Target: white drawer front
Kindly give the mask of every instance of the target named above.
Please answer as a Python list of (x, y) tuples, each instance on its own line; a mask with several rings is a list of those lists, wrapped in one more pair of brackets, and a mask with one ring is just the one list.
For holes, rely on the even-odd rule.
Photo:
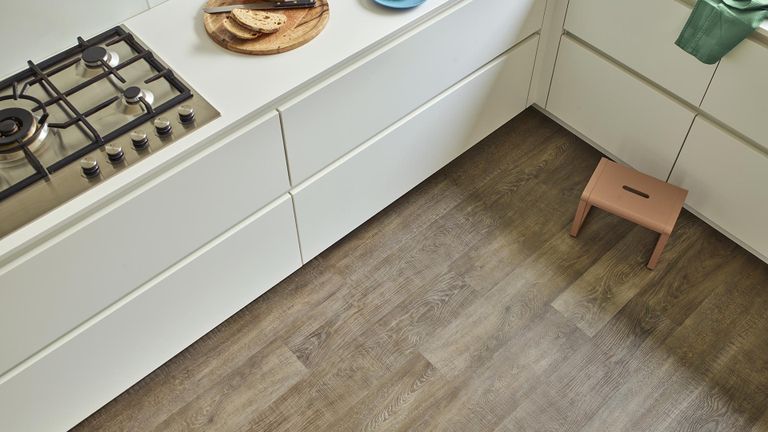
[(0, 270), (0, 374), (95, 314), (224, 231), (252, 214), (267, 203), (288, 190), (287, 172), (277, 113), (228, 142), (216, 145), (161, 179), (141, 188), (128, 199), (93, 220), (82, 224), (53, 243)]
[(64, 431), (76, 424), (269, 289), (300, 266), (298, 242), (290, 197), (286, 195), (201, 251), (179, 264), (179, 268), (152, 281), (113, 311), (73, 335), (68, 335), (66, 341), (10, 377), (0, 377), (0, 431)]
[(637, 169), (661, 179), (667, 178), (695, 114), (672, 99), (649, 86), (617, 66), (567, 37), (563, 37), (547, 106), (548, 110), (614, 156)]
[(493, 131), (525, 108), (538, 37), (534, 36), (413, 113), (293, 191), (302, 250), (305, 261), (311, 259)]
[(697, 117), (669, 181), (690, 190), (686, 203), (699, 213), (762, 255), (763, 259), (768, 256), (768, 168), (768, 157), (705, 119)]
[(765, 75), (768, 70), (768, 47), (748, 39), (740, 44), (721, 61), (702, 105), (702, 109), (746, 136), (754, 140), (768, 150), (768, 128), (766, 122), (768, 115), (768, 80)]
[(673, 0), (570, 0), (565, 26), (567, 30), (631, 68), (691, 103), (698, 106), (702, 99), (715, 69), (715, 65), (705, 65), (679, 48), (674, 44), (690, 13), (691, 8)]
[(338, 76), (321, 85), (315, 90), (280, 109), (292, 182), (295, 186), (491, 60), (540, 28), (545, 4), (545, 0), (517, 0), (513, 1), (469, 0), (448, 11), (420, 30)]

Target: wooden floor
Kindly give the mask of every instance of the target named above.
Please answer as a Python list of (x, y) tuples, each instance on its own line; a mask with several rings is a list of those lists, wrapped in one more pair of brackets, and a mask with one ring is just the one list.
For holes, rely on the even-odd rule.
[(582, 189), (601, 155), (535, 110), (529, 109), (79, 425), (77, 431), (476, 431), (766, 431), (768, 423), (768, 267), (685, 211), (656, 271), (643, 267), (656, 241), (655, 234), (596, 210), (591, 214), (577, 240), (566, 233)]

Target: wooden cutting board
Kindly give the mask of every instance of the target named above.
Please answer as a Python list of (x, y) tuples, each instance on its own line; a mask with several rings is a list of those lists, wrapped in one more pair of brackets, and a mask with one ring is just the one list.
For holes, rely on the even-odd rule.
[[(289, 51), (305, 44), (317, 36), (324, 28), (329, 18), (329, 9), (328, 0), (317, 0), (315, 8), (289, 9), (270, 11), (285, 14), (288, 20), (277, 33), (263, 34), (254, 40), (245, 40), (237, 38), (224, 28), (223, 23), (229, 13), (215, 14), (204, 14), (204, 22), (207, 33), (217, 44), (229, 50), (241, 53), (256, 55), (263, 55), (274, 54)], [(244, 0), (208, 0), (207, 7), (225, 6), (232, 4), (244, 3)]]

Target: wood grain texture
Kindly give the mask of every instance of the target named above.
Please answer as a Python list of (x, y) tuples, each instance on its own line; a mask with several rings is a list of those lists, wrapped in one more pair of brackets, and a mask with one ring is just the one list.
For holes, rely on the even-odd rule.
[(534, 391), (546, 373), (575, 353), (581, 345), (587, 343), (588, 338), (552, 308), (546, 308), (536, 319), (529, 323), (512, 344), (507, 344), (494, 353), (482, 367), (475, 368), (473, 373), (465, 374), (451, 383), (453, 387), (450, 391), (435, 394), (437, 402), (431, 407), (432, 420), (422, 423), (429, 430), (448, 430), (457, 431), (492, 430), (502, 422), (506, 414), (519, 405)]
[(231, 430), (248, 420), (253, 413), (262, 410), (289, 389), (305, 375), (307, 371), (294, 355), (282, 344), (275, 342), (245, 361), (238, 367), (165, 419), (155, 430), (160, 431), (188, 431)]
[(768, 411), (766, 411), (762, 417), (755, 423), (750, 431), (751, 432), (764, 432), (768, 431)]
[(76, 427), (74, 431), (194, 430), (239, 431), (600, 431), (768, 431), (768, 267), (692, 215), (684, 211), (657, 270), (649, 271), (643, 267), (655, 235), (604, 212), (594, 212), (577, 240), (566, 233), (581, 192), (601, 155), (536, 111), (527, 110), (149, 376)]
[(438, 370), (419, 354), (417, 353), (385, 378), (368, 390), (360, 400), (340, 415), (335, 422), (327, 426), (325, 430), (352, 432), (366, 432), (398, 429), (407, 425), (408, 414), (414, 402), (429, 397), (440, 384)]
[[(651, 232), (640, 227), (636, 227), (623, 239), (586, 272), (572, 285), (555, 299), (553, 306), (591, 337), (624, 306), (644, 285), (653, 274), (642, 266), (649, 252), (653, 247), (658, 236)], [(600, 210), (593, 209), (593, 213)]]
[[(211, 14), (204, 14), (204, 23), (207, 34), (218, 44), (229, 50), (240, 53), (255, 55), (265, 55), (281, 53), (295, 49), (309, 42), (322, 32), (330, 18), (330, 8), (327, 0), (317, 0), (316, 6), (312, 8), (286, 9), (275, 12), (286, 15), (287, 21), (276, 33), (263, 34), (255, 39), (240, 39), (224, 27), (224, 21), (228, 18), (229, 13)], [(206, 7), (215, 7), (241, 3), (241, 0), (209, 0)]]

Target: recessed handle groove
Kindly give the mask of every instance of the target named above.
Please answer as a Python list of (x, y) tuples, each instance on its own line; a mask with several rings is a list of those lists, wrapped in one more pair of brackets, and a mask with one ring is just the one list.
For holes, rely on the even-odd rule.
[(631, 193), (635, 194), (646, 199), (650, 199), (650, 195), (646, 193), (631, 187), (627, 185), (623, 185), (622, 188), (627, 191)]

